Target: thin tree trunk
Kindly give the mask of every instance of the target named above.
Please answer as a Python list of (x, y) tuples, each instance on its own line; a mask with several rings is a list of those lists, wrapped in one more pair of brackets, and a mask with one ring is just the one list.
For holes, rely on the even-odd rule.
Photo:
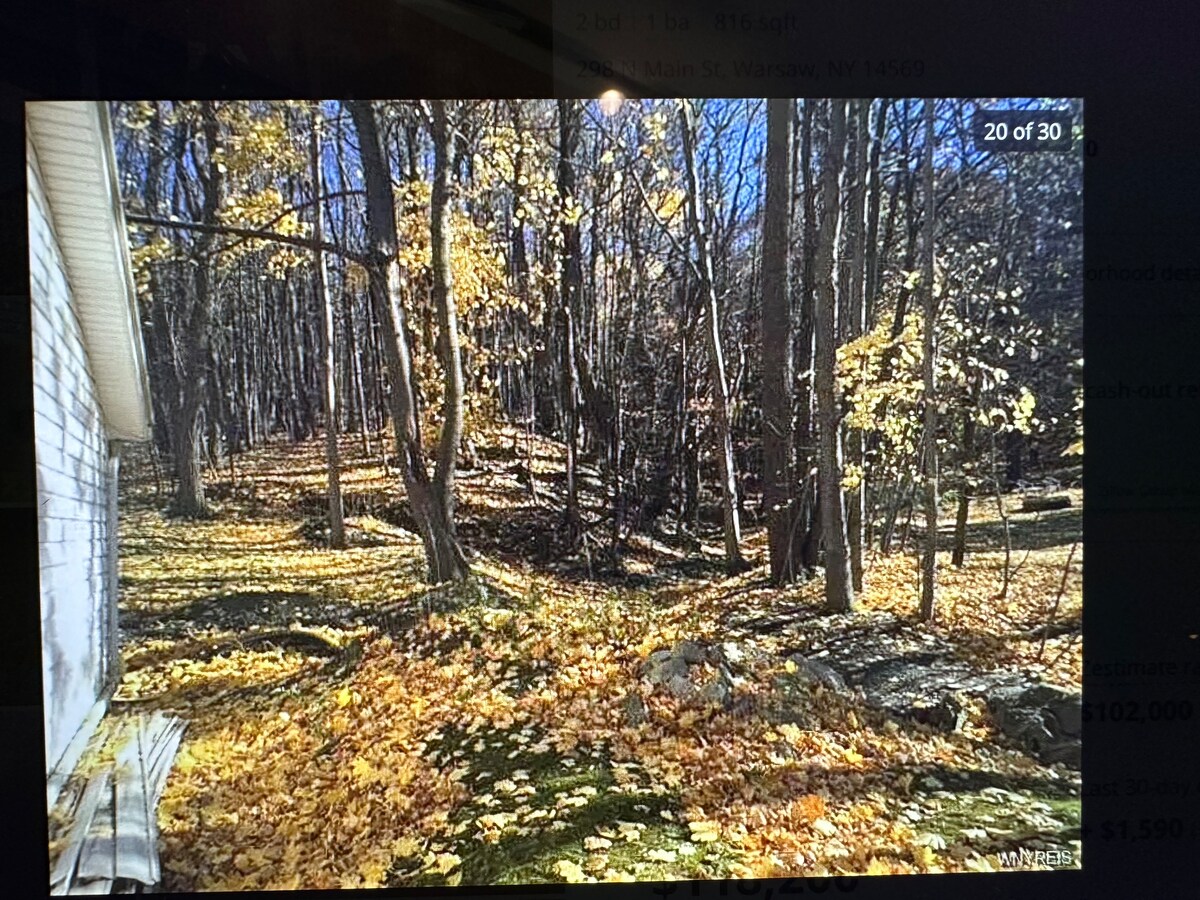
[(875, 323), (874, 309), (879, 286), (879, 263), (880, 259), (879, 236), (880, 214), (882, 197), (880, 173), (880, 163), (883, 139), (886, 132), (888, 109), (891, 101), (881, 100), (876, 109), (869, 159), (867, 219), (865, 246), (864, 327), (869, 330)]
[[(567, 499), (565, 513), (569, 545), (575, 547), (582, 535), (578, 496), (577, 476), (579, 427), (576, 357), (575, 319), (582, 279), (580, 239), (577, 223), (565, 220), (562, 224), (563, 249), (560, 261), (561, 298), (559, 313), (561, 333), (561, 374), (563, 382), (563, 408), (567, 447), (566, 474)], [(560, 148), (557, 191), (564, 214), (576, 201), (574, 157), (579, 137), (579, 105), (576, 101), (559, 99), (558, 103)]]
[(371, 454), (369, 417), (364, 386), (364, 373), (362, 359), (366, 339), (360, 341), (356, 315), (354, 310), (355, 302), (349, 291), (344, 291), (343, 300), (350, 359), (348, 369), (353, 389), (352, 394), (357, 410), (354, 422), (359, 431), (363, 455), (368, 458)]
[(835, 403), (836, 328), (835, 319), (836, 304), (833, 257), (838, 241), (840, 221), (839, 178), (845, 141), (846, 121), (845, 101), (830, 101), (830, 121), (823, 158), (822, 187), (823, 212), (814, 262), (816, 288), (815, 301), (815, 373), (817, 408), (819, 424), (819, 498), (825, 550), (825, 590), (827, 606), (836, 611), (852, 611), (855, 601), (846, 552), (846, 530), (841, 489), (842, 469), (839, 436), (839, 418)]
[(967, 468), (972, 457), (976, 430), (975, 410), (978, 399), (975, 391), (974, 403), (963, 413), (962, 447), (963, 461), (956, 515), (952, 564), (960, 568), (965, 562), (967, 526), (969, 514), (970, 488)]
[(314, 210), (313, 223), (315, 288), (322, 312), (321, 321), (321, 341), (323, 364), (322, 382), (325, 423), (325, 450), (327, 474), (330, 535), (330, 548), (343, 549), (346, 544), (342, 496), (340, 484), (340, 463), (338, 443), (336, 364), (334, 341), (334, 319), (332, 301), (328, 289), (325, 256), (321, 248), (323, 240), (323, 205), (320, 201), (323, 190), (319, 107), (314, 106), (311, 121), (310, 144), (312, 189), (316, 203)]
[(924, 336), (923, 340), (924, 430), (923, 445), (924, 507), (926, 531), (921, 566), (920, 615), (925, 622), (932, 622), (935, 616), (935, 596), (938, 496), (938, 461), (936, 441), (937, 413), (935, 374), (936, 334), (936, 301), (934, 293), (934, 246), (935, 206), (933, 160), (933, 147), (935, 135), (935, 118), (934, 101), (928, 98), (925, 102), (924, 155), (924, 180), (925, 208), (923, 262)]
[(1012, 576), (1011, 558), (1012, 554), (1012, 546), (1010, 521), (1001, 492), (1000, 482), (997, 473), (997, 459), (995, 433), (991, 434), (991, 468), (993, 487), (993, 492), (998, 514), (1001, 520), (1005, 539), (1005, 554), (1002, 572), (1002, 583), (1001, 590), (997, 599), (1002, 600), (1006, 599)]
[(431, 101), (434, 148), (434, 173), (431, 201), (432, 292), (438, 318), (440, 354), (444, 370), (442, 425), (432, 486), (433, 534), (436, 553), (430, 569), (436, 572), (434, 581), (460, 580), (470, 574), (465, 557), (457, 539), (454, 521), (454, 492), (457, 458), (463, 435), (463, 405), (464, 387), (456, 305), (451, 270), (450, 178), (454, 165), (454, 140), (448, 120), (445, 101)]
[(710, 360), (710, 379), (715, 402), (717, 435), (722, 473), (721, 488), (723, 505), (724, 537), (727, 569), (732, 573), (740, 571), (746, 566), (740, 550), (741, 533), (738, 512), (738, 493), (731, 432), (730, 400), (721, 339), (719, 308), (714, 282), (713, 265), (701, 212), (701, 201), (696, 158), (696, 129), (690, 101), (682, 100), (679, 106), (688, 186), (688, 209), (690, 229), (697, 250), (699, 274), (704, 297)]
[(891, 553), (891, 547), (901, 507), (910, 488), (908, 482), (909, 476), (905, 474), (896, 478), (892, 485), (888, 505), (888, 510), (881, 533), (879, 548), (881, 553), (886, 555)]
[(794, 516), (799, 522), (794, 531), (793, 554), (798, 556), (806, 573), (814, 572), (818, 562), (820, 525), (818, 495), (812, 473), (816, 459), (813, 374), (815, 370), (814, 325), (815, 286), (814, 265), (817, 242), (817, 224), (816, 187), (813, 176), (813, 121), (816, 101), (804, 99), (801, 119), (800, 162), (803, 191), (802, 265), (796, 366), (800, 373), (796, 383), (796, 410), (795, 449), (796, 471), (801, 488)]
[[(852, 101), (852, 108), (855, 122), (853, 151), (847, 156), (851, 186), (847, 207), (847, 261), (849, 272), (846, 282), (849, 292), (845, 307), (849, 317), (842, 331), (847, 342), (861, 336), (865, 329), (864, 274), (864, 239), (865, 185), (869, 162), (867, 155), (868, 101)], [(847, 523), (852, 584), (855, 592), (863, 591), (863, 556), (866, 483), (864, 441), (861, 429), (846, 428), (847, 460), (859, 474), (858, 484), (847, 492)]]
[(767, 516), (769, 556), (772, 583), (779, 585), (794, 580), (799, 563), (792, 551), (794, 507), (792, 495), (793, 475), (791, 461), (792, 441), (792, 336), (789, 288), (790, 284), (789, 221), (791, 182), (792, 99), (773, 99), (768, 101), (766, 180), (766, 196), (764, 213), (761, 341), (763, 349), (763, 501)]
[[(916, 179), (908, 165), (911, 137), (909, 109), (907, 98), (903, 106), (903, 122), (900, 129), (901, 139), (901, 149), (905, 166), (905, 181), (906, 189), (904, 205), (906, 240), (905, 252), (901, 267), (904, 272), (910, 271), (914, 264), (918, 230), (914, 200)], [(893, 339), (897, 338), (903, 330), (911, 293), (909, 289), (902, 287), (896, 306), (891, 333)]]

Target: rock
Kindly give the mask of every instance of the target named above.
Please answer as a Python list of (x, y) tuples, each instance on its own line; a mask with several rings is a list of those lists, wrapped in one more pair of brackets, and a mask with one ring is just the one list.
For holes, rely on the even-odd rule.
[[(665, 689), (672, 696), (684, 702), (730, 708), (735, 680), (721, 650), (694, 640), (686, 639), (680, 641), (671, 649), (656, 650), (648, 656), (642, 667), (642, 677), (651, 686)], [(711, 671), (703, 668), (705, 664), (716, 666), (717, 674), (701, 685), (701, 672)]]
[(682, 658), (684, 662), (690, 665), (700, 664), (709, 660), (709, 652), (703, 645), (693, 640), (684, 640), (676, 644), (673, 652), (675, 656)]
[(1073, 505), (1070, 496), (1066, 494), (1043, 494), (1039, 495), (1030, 495), (1023, 498), (1020, 512), (1036, 512), (1049, 511), (1069, 508)]
[(624, 711), (626, 722), (632, 726), (640, 726), (649, 720), (648, 711), (644, 701), (640, 695), (636, 693), (630, 693), (626, 698), (624, 702)]
[(651, 655), (643, 669), (643, 677), (652, 685), (661, 685), (668, 684), (672, 679), (681, 678), (687, 680), (688, 665), (682, 657), (676, 656), (667, 651), (658, 651), (667, 653), (665, 657), (660, 656), (656, 659), (657, 653)]
[(747, 718), (753, 716), (758, 713), (760, 704), (756, 695), (752, 694), (743, 694), (733, 701), (729, 707), (729, 712), (736, 717)]
[(1060, 701), (1056, 700), (1047, 704), (1045, 708), (1055, 725), (1058, 736), (1081, 738), (1082, 732), (1082, 704), (1080, 695), (1074, 695)]
[(684, 675), (672, 675), (666, 683), (667, 690), (676, 698), (682, 700), (689, 700), (694, 696), (696, 689), (691, 680)]
[(1083, 466), (1072, 466), (1053, 470), (1047, 473), (1047, 477), (1060, 485), (1071, 486), (1077, 486), (1082, 483), (1083, 473)]
[(953, 732), (960, 731), (966, 722), (966, 711), (954, 696), (950, 694), (944, 694), (931, 704), (923, 706), (917, 706), (913, 707), (915, 721), (945, 732)]
[(825, 837), (831, 837), (839, 832), (837, 827), (827, 819), (823, 818), (817, 818), (811, 823), (811, 827), (820, 834)]
[(719, 666), (732, 677), (734, 673), (747, 674), (760, 666), (773, 664), (776, 660), (774, 656), (751, 643), (743, 644), (731, 641), (709, 647), (709, 663)]
[(950, 856), (959, 861), (964, 861), (971, 857), (974, 852), (968, 845), (957, 843), (949, 848), (948, 852)]
[(744, 652), (739, 645), (734, 642), (726, 642), (721, 644), (719, 650), (724, 660), (729, 663), (736, 664), (740, 663), (746, 658)]
[(725, 679), (717, 676), (702, 686), (699, 692), (699, 698), (704, 704), (725, 708), (729, 707), (731, 700), (731, 690)]
[(813, 684), (820, 684), (832, 690), (841, 691), (846, 690), (846, 683), (839, 674), (826, 664), (809, 659), (798, 653), (794, 653), (786, 659), (796, 665), (795, 677), (802, 682)]
[(1038, 684), (1000, 688), (991, 693), (987, 701), (988, 709), (998, 729), (1042, 762), (1051, 763), (1058, 762), (1078, 769), (1081, 763), (1081, 735), (1082, 717), (1081, 696), (1050, 685)]

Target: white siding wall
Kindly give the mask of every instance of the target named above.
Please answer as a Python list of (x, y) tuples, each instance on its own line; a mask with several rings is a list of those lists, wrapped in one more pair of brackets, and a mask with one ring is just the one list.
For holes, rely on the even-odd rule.
[(32, 312), (36, 466), (38, 485), (43, 664), (47, 771), (54, 767), (104, 688), (111, 666), (108, 643), (112, 636), (108, 610), (115, 584), (108, 542), (116, 539), (110, 495), (115, 488), (115, 461), (111, 458), (80, 326), (71, 302), (71, 293), (32, 147), (27, 169)]

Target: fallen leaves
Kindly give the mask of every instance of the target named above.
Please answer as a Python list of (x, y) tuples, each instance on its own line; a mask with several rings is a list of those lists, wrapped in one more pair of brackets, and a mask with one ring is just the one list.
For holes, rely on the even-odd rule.
[(587, 880), (587, 876), (578, 864), (569, 860), (558, 860), (554, 866), (554, 871), (564, 880), (569, 883), (579, 883)]
[(936, 856), (932, 848), (927, 845), (917, 845), (912, 848), (911, 852), (914, 863), (921, 868), (926, 870), (933, 866), (936, 860)]
[(705, 821), (691, 822), (688, 823), (691, 833), (691, 839), (699, 843), (706, 843), (713, 842), (719, 839), (721, 828), (720, 823), (710, 820), (703, 820)]
[[(918, 734), (831, 692), (813, 693), (802, 724), (682, 708), (668, 698), (647, 695), (648, 722), (636, 728), (623, 727), (623, 701), (638, 685), (638, 669), (646, 654), (684, 638), (722, 640), (728, 594), (770, 616), (818, 601), (819, 584), (782, 591), (761, 588), (761, 572), (711, 582), (677, 583), (652, 594), (573, 581), (515, 562), (485, 557), (477, 565), (489, 585), (486, 600), (437, 612), (385, 637), (363, 625), (361, 662), (338, 680), (318, 676), (324, 661), (286, 650), (234, 651), (204, 660), (175, 656), (181, 645), (151, 635), (125, 652), (143, 664), (126, 675), (120, 696), (176, 703), (192, 721), (159, 809), (168, 887), (187, 890), (471, 883), (478, 854), (561, 833), (566, 859), (541, 861), (530, 878), (573, 882), (704, 875), (779, 877), (799, 873), (954, 871), (989, 867), (976, 826), (945, 833), (921, 811), (914, 822), (903, 803), (927, 790), (913, 772), (987, 767), (995, 777), (1034, 772), (1014, 755), (994, 752), (982, 731), (948, 736)], [(305, 544), (288, 518), (239, 522), (229, 516), (184, 526), (137, 509), (125, 521), (126, 607), (148, 615), (234, 591), (300, 591), (358, 609), (398, 604), (420, 591), (420, 544), (398, 528), (375, 530), (383, 545), (333, 552)], [(944, 633), (985, 634), (996, 561), (978, 553), (939, 582), (950, 598)], [(873, 563), (862, 602), (869, 609), (915, 607), (911, 558), (898, 554)], [(1016, 628), (1042, 612), (1030, 593), (1049, 583), (1053, 566), (1035, 553), (1013, 581), (1010, 603), (995, 613)], [(742, 660), (748, 691), (759, 690), (780, 672), (778, 649), (766, 635), (755, 639), (767, 661)], [(278, 469), (271, 483), (282, 499), (311, 477)], [(392, 491), (376, 468), (354, 467), (360, 490), (369, 483)], [(233, 700), (219, 693), (232, 686), (264, 688)], [(290, 691), (274, 693), (271, 686), (302, 677)], [(611, 807), (597, 827), (578, 823)], [(603, 766), (587, 754), (603, 748)], [(551, 759), (555, 783), (544, 781)]]
[(838, 833), (838, 827), (825, 818), (817, 818), (810, 824), (814, 831), (824, 837), (832, 837)]
[(433, 860), (429, 866), (431, 870), (440, 874), (447, 874), (460, 865), (462, 861), (458, 855), (452, 853), (444, 852), (435, 855)]

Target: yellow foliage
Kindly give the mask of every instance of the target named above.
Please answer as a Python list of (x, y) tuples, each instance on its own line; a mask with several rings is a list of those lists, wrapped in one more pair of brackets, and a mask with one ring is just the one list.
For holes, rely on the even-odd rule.
[(151, 279), (151, 269), (155, 263), (171, 259), (174, 255), (172, 243), (162, 234), (155, 235), (139, 243), (137, 235), (144, 226), (130, 225), (129, 229), (133, 238), (131, 253), (131, 259), (137, 291), (142, 297), (149, 294)]
[(249, 178), (252, 173), (268, 172), (279, 178), (298, 173), (305, 167), (307, 159), (302, 140), (304, 133), (290, 126), (285, 114), (286, 105), (277, 103), (253, 104), (242, 102), (231, 102), (218, 105), (218, 116), (227, 128), (227, 136), (223, 144), (223, 158), (231, 181), (236, 185)]
[(909, 311), (904, 328), (896, 338), (891, 338), (891, 322), (881, 320), (872, 330), (839, 348), (837, 352), (837, 384), (849, 408), (845, 423), (850, 427), (882, 433), (896, 445), (911, 439), (912, 409), (923, 393), (921, 374), (923, 321), (919, 311)]

